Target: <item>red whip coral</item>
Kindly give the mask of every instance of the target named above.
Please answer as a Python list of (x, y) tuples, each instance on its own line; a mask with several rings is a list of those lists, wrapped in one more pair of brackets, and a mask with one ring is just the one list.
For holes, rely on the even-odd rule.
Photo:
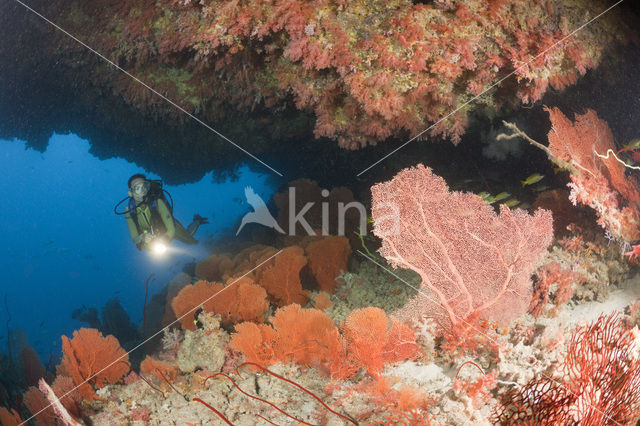
[(391, 181), (372, 186), (372, 215), (375, 222), (374, 233), (383, 240), (380, 252), (393, 266), (412, 269), (420, 275), (422, 282), (419, 294), (397, 313), (400, 319), (413, 319), (421, 315), (433, 316), (444, 327), (456, 326), (472, 316), (481, 319), (493, 319), (504, 325), (525, 313), (531, 298), (531, 274), (552, 239), (552, 219), (549, 211), (539, 210), (532, 216), (522, 209), (513, 211), (502, 205), (499, 216), (481, 197), (471, 193), (450, 192), (444, 180), (432, 173), (431, 169), (419, 166), (401, 171)]
[(118, 340), (112, 335), (104, 337), (98, 330), (83, 328), (74, 332), (72, 340), (62, 335), (62, 343), (63, 357), (61, 362), (57, 367), (57, 374), (71, 377), (81, 395), (88, 400), (98, 398), (91, 385), (99, 388), (111, 383), (115, 383), (121, 379), (128, 373), (129, 369), (119, 361), (128, 361), (128, 355), (120, 346)]
[(589, 110), (584, 114), (575, 116), (575, 121), (570, 121), (558, 108), (546, 108), (551, 120), (552, 128), (548, 135), (549, 143), (548, 149), (556, 159), (566, 163), (571, 167), (570, 198), (574, 204), (578, 202), (589, 206), (595, 210), (599, 217), (599, 224), (608, 230), (612, 236), (625, 241), (633, 241), (640, 238), (640, 213), (639, 208), (640, 194), (636, 188), (634, 178), (625, 176), (625, 166), (616, 160), (613, 136), (606, 122), (600, 119), (593, 110)]
[(639, 333), (616, 314), (603, 315), (588, 325), (577, 327), (572, 336), (563, 365), (561, 377), (554, 379), (547, 377), (535, 378), (521, 388), (515, 388), (502, 395), (502, 405), (496, 407), (493, 417), (498, 424), (581, 424), (585, 425), (628, 424), (640, 415), (640, 361), (636, 348)]

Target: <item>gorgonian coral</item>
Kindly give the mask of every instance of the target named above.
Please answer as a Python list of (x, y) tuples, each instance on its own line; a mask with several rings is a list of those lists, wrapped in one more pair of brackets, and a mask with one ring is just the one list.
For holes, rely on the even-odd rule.
[(552, 239), (552, 218), (549, 211), (539, 209), (532, 215), (521, 209), (511, 210), (503, 204), (498, 214), (477, 194), (450, 191), (444, 180), (422, 165), (400, 171), (391, 181), (372, 186), (372, 214), (375, 224), (374, 233), (382, 239), (381, 253), (393, 266), (411, 269), (420, 275), (422, 281), (419, 291), (396, 315), (401, 319), (413, 319), (424, 315), (435, 318), (444, 329), (467, 327), (475, 319), (497, 320), (503, 326), (526, 312), (532, 294), (530, 277)]

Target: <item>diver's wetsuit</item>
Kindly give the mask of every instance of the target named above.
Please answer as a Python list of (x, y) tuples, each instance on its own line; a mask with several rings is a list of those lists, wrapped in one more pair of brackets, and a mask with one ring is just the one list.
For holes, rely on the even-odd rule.
[[(137, 223), (128, 211), (125, 216), (130, 235), (134, 242), (140, 239), (140, 236), (146, 232), (152, 233), (156, 236), (161, 236), (169, 241), (176, 239), (186, 244), (196, 244), (198, 241), (193, 236), (198, 227), (198, 223), (191, 224), (188, 232), (172, 215), (164, 200), (160, 198), (156, 200), (156, 207), (152, 209), (147, 202), (136, 203), (136, 215)], [(143, 242), (137, 245), (139, 249), (143, 248), (148, 249), (147, 245)]]

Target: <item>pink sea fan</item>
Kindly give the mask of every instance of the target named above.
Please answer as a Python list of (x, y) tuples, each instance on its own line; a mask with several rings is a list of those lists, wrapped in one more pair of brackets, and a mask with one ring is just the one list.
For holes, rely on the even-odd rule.
[(391, 181), (372, 186), (372, 215), (376, 225), (374, 232), (383, 242), (380, 252), (393, 266), (412, 269), (422, 277), (420, 292), (396, 314), (401, 320), (423, 315), (433, 317), (445, 328), (458, 325), (471, 317), (495, 320), (503, 326), (526, 312), (532, 293), (530, 276), (552, 239), (552, 218), (550, 212), (538, 209), (533, 216), (522, 210), (512, 210), (502, 205), (499, 215), (477, 195), (470, 193), (450, 192), (444, 180), (422, 165), (399, 172)]

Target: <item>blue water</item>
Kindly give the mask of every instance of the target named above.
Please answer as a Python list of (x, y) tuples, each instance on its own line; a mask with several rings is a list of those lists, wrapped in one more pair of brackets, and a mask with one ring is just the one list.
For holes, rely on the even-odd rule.
[[(60, 350), (62, 333), (69, 335), (84, 324), (70, 318), (72, 311), (81, 306), (101, 308), (109, 298), (117, 296), (133, 322), (141, 323), (146, 277), (155, 272), (156, 278), (149, 289), (150, 295), (159, 291), (187, 262), (207, 256), (203, 241), (217, 238), (225, 231), (232, 231), (237, 220), (250, 209), (244, 198), (244, 187), (250, 185), (266, 201), (276, 189), (266, 185), (266, 176), (251, 171), (245, 166), (240, 167), (237, 180), (233, 182), (213, 183), (212, 174), (205, 175), (199, 183), (176, 186), (165, 186), (174, 199), (174, 215), (186, 228), (195, 213), (209, 218), (211, 224), (202, 226), (195, 236), (202, 242), (194, 247), (174, 242), (172, 253), (160, 260), (154, 259), (145, 252), (138, 251), (129, 236), (124, 217), (115, 215), (113, 209), (116, 203), (126, 196), (128, 177), (135, 173), (146, 173), (148, 178), (160, 178), (123, 159), (98, 160), (89, 153), (90, 143), (74, 135), (55, 135), (51, 137), (47, 150), (43, 153), (25, 148), (25, 142), (0, 140), (0, 158), (2, 173), (0, 180), (0, 318), (0, 348), (6, 353), (7, 320), (11, 317), (8, 328), (21, 328), (26, 332), (30, 343), (44, 359)], [(4, 308), (5, 293), (9, 311)]]

